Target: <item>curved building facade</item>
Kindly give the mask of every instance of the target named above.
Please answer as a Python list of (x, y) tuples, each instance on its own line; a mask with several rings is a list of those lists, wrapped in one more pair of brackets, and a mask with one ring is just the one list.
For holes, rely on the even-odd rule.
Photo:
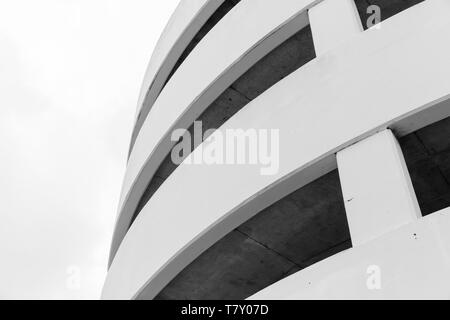
[(109, 269), (102, 295), (105, 299), (388, 299), (450, 298), (450, 94), (450, 0), (181, 0), (156, 46), (142, 85), (111, 248)]

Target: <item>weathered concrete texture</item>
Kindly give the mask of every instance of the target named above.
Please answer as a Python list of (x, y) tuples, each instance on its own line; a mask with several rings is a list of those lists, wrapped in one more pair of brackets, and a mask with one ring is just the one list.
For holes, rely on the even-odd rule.
[(316, 57), (310, 26), (307, 26), (282, 44), (266, 56), (258, 63), (251, 68), (232, 85), (232, 87), (247, 97), (252, 100), (285, 77)]
[[(243, 299), (257, 290), (262, 285), (268, 286), (282, 278), (294, 268), (294, 264), (237, 231), (233, 231), (214, 246), (209, 249), (175, 278), (156, 299)], [(145, 292), (138, 298), (145, 299)]]
[[(157, 299), (244, 299), (273, 283), (316, 262), (326, 258), (351, 246), (337, 169), (329, 174), (292, 193), (261, 212), (216, 243), (186, 268), (158, 295)], [(140, 297), (145, 299), (145, 291)]]
[(242, 225), (238, 229), (264, 245), (272, 249), (302, 267), (308, 266), (311, 259), (317, 256), (321, 256), (336, 246), (347, 243), (347, 248), (350, 238), (339, 179), (337, 171), (333, 172), (298, 190), (263, 211)]
[[(315, 58), (314, 46), (310, 27), (308, 26), (301, 30), (283, 43), (259, 61), (228, 88), (196, 119), (202, 122), (203, 131), (210, 129), (218, 128), (252, 100), (279, 81), (311, 60)], [(164, 181), (178, 166), (171, 161), (170, 152), (156, 172), (154, 177), (149, 184), (140, 201), (131, 222), (131, 225), (138, 214)], [(193, 125), (188, 129), (193, 137)], [(197, 146), (192, 145), (192, 151)]]
[(355, 0), (358, 10), (360, 16), (363, 24), (364, 29), (367, 29), (367, 20), (371, 14), (367, 14), (367, 8), (372, 5), (378, 5), (381, 10), (381, 22), (419, 3), (425, 0)]
[[(202, 122), (203, 131), (210, 129), (214, 129), (218, 128), (229, 119), (236, 113), (251, 101), (251, 100), (245, 97), (244, 95), (230, 87), (215, 100), (203, 113), (197, 120)], [(192, 126), (189, 130), (192, 134), (193, 131)]]
[(400, 142), (411, 177), (423, 216), (450, 206), (450, 117), (443, 120), (426, 127), (400, 139)]

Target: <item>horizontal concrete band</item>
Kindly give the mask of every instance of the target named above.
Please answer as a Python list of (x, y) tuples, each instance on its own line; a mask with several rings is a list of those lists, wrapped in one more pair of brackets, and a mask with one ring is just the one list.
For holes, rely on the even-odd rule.
[[(260, 0), (258, 1), (242, 1), (212, 29), (190, 54), (168, 83), (156, 101), (141, 130), (129, 159), (119, 204), (119, 213), (113, 238), (110, 257), (111, 262), (129, 226), (132, 216), (145, 189), (155, 172), (174, 144), (170, 138), (174, 129), (188, 128), (199, 115), (228, 87), (257, 61), (269, 52), (308, 24), (307, 9), (322, 0), (285, 0), (282, 6), (272, 0)], [(222, 40), (233, 38), (233, 42)]]
[(157, 44), (153, 53), (143, 80), (138, 100), (135, 123), (130, 143), (130, 150), (132, 150), (138, 134), (149, 112), (158, 96), (169, 78), (171, 73), (181, 56), (202, 27), (224, 0), (182, 0), (179, 4), (165, 28)]
[(156, 45), (147, 68), (142, 84), (137, 104), (136, 117), (140, 113), (148, 113), (148, 112), (156, 99), (176, 62), (204, 23), (214, 12), (224, 0), (181, 0), (167, 24)]
[(450, 207), (400, 228), (363, 245), (339, 253), (276, 283), (249, 298), (258, 300), (297, 299), (407, 299), (450, 299), (450, 235), (448, 231), (450, 227)]
[[(221, 128), (280, 129), (280, 166), (277, 174), (270, 176), (261, 175), (258, 167), (242, 165), (182, 165), (170, 176), (144, 208), (127, 234), (110, 268), (103, 292), (103, 298), (134, 298), (144, 287), (149, 286), (155, 295), (188, 264), (219, 239), (264, 208), (336, 167), (335, 156), (336, 152), (385, 128), (390, 128), (398, 135), (404, 135), (450, 115), (450, 83), (446, 80), (450, 70), (447, 60), (450, 53), (450, 22), (448, 18), (450, 3), (445, 0), (434, 0), (425, 2), (383, 23), (382, 28), (361, 33), (350, 42), (324, 54), (289, 76), (254, 100), (232, 118)], [(196, 188), (189, 187), (194, 181)]]

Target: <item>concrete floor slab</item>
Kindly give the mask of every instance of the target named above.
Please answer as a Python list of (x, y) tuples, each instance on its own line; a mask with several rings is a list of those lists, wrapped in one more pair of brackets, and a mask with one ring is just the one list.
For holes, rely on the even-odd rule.
[[(192, 300), (201, 299), (209, 300), (216, 299), (244, 299), (263, 286), (267, 286), (283, 278), (295, 268), (294, 264), (237, 231), (233, 231), (199, 257), (195, 262), (191, 264), (174, 279), (155, 299), (173, 299), (177, 300), (184, 299)], [(138, 297), (145, 300), (145, 291)]]

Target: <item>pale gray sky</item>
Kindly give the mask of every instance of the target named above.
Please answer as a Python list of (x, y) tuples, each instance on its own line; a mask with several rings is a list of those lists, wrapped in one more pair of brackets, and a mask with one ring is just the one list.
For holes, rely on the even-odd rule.
[[(125, 168), (127, 151), (141, 82), (152, 51), (161, 32), (179, 0), (0, 0), (0, 263), (0, 298), (25, 299), (95, 299), (99, 297), (106, 272), (106, 264), (121, 184)], [(74, 280), (74, 276), (79, 274), (79, 282)]]

